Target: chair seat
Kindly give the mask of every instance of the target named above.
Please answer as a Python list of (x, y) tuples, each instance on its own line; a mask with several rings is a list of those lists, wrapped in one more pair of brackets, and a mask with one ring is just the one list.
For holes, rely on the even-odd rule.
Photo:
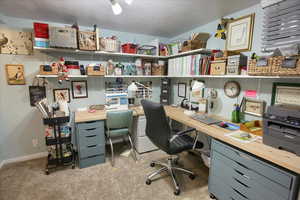
[(110, 131), (110, 135), (109, 133), (110, 137), (117, 137), (125, 135), (128, 135), (129, 133), (129, 129), (127, 128), (123, 128), (121, 129), (111, 129)]
[(184, 151), (193, 149), (194, 141), (195, 140), (191, 137), (187, 135), (177, 136), (174, 140), (171, 141), (169, 145), (170, 145), (169, 151), (166, 153), (173, 155), (171, 154), (176, 154), (180, 153)]

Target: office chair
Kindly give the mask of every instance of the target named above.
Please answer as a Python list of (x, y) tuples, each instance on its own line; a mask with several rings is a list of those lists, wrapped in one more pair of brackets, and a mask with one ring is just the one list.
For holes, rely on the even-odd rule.
[(150, 185), (153, 177), (163, 172), (167, 172), (171, 177), (175, 187), (174, 195), (180, 195), (180, 190), (179, 185), (175, 176), (175, 171), (183, 173), (189, 176), (192, 180), (195, 178), (195, 174), (193, 172), (183, 168), (176, 167), (179, 157), (174, 158), (171, 156), (181, 153), (181, 152), (194, 149), (197, 145), (197, 148), (202, 148), (203, 146), (202, 142), (197, 142), (197, 137), (194, 139), (188, 135), (188, 134), (196, 130), (192, 128), (179, 132), (173, 133), (169, 125), (165, 112), (164, 107), (160, 104), (156, 103), (146, 100), (142, 100), (141, 103), (142, 104), (147, 121), (146, 128), (146, 134), (155, 146), (165, 152), (170, 156), (167, 163), (163, 163), (158, 161), (151, 162), (150, 166), (153, 167), (156, 165), (163, 167), (154, 172), (147, 177), (146, 184)]
[(106, 137), (110, 144), (111, 150), (111, 163), (113, 167), (114, 165), (114, 157), (113, 144), (111, 139), (114, 138), (124, 136), (122, 137), (127, 136), (130, 143), (131, 149), (131, 151), (135, 160), (137, 160), (133, 144), (130, 135), (132, 126), (133, 112), (132, 110), (127, 110), (123, 111), (111, 111), (107, 112), (106, 129)]

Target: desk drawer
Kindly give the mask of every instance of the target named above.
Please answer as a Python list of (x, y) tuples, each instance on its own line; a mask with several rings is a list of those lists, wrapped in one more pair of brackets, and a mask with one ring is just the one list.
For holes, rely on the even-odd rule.
[(79, 167), (82, 168), (88, 167), (91, 166), (98, 164), (104, 163), (105, 161), (105, 155), (101, 154), (103, 155), (99, 154), (101, 155), (96, 155), (92, 156), (82, 159), (79, 160)]
[(89, 145), (91, 146), (87, 146), (80, 149), (79, 154), (80, 158), (84, 159), (85, 158), (96, 155), (105, 155), (105, 145)]
[(82, 147), (93, 145), (100, 144), (105, 144), (105, 138), (104, 134), (98, 134), (102, 132), (100, 131), (102, 130), (96, 129), (93, 131), (80, 130), (79, 137), (79, 142), (78, 140), (79, 145), (79, 149), (82, 145)]
[(99, 128), (103, 128), (104, 130), (104, 121), (89, 121), (91, 122), (78, 123), (77, 125), (78, 129), (83, 130), (88, 129)]
[(236, 162), (236, 163), (245, 167), (249, 170), (251, 170), (271, 180), (280, 184), (288, 189), (290, 189), (292, 181), (292, 176), (291, 176), (282, 170), (274, 167), (267, 163), (259, 160), (247, 154), (235, 149), (220, 142), (215, 140), (213, 140), (212, 147), (212, 149), (229, 158)]

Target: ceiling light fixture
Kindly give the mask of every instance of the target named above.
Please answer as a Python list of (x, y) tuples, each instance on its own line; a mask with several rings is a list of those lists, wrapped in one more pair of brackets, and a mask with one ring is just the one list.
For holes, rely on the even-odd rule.
[(122, 12), (122, 8), (118, 2), (116, 1), (118, 0), (110, 0), (113, 12), (115, 15), (120, 15)]
[(129, 5), (131, 5), (132, 4), (134, 0), (125, 0), (125, 2)]

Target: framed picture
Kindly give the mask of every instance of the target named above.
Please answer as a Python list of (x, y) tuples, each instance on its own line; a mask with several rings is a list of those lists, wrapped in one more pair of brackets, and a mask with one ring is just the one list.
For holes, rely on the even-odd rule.
[(23, 65), (13, 64), (6, 64), (6, 73), (7, 83), (10, 85), (25, 85), (25, 80), (24, 67)]
[(226, 50), (231, 51), (240, 51), (238, 52), (246, 51), (250, 51), (252, 47), (253, 31), (254, 24), (255, 14), (251, 14), (234, 20), (229, 23), (228, 26), (228, 36), (226, 42)]
[(300, 83), (273, 83), (272, 98), (271, 105), (281, 104), (285, 104), (296, 105), (300, 106), (300, 100), (299, 102), (300, 96)]
[(41, 100), (45, 98), (46, 98), (46, 87), (44, 86), (29, 86), (29, 92), (30, 100), (30, 104), (31, 106), (35, 106), (36, 103)]
[(88, 94), (87, 81), (72, 81), (71, 86), (72, 84), (72, 96), (74, 99), (79, 98), (87, 98), (88, 96)]
[(54, 89), (53, 92), (54, 101), (56, 102), (57, 101), (68, 101), (66, 102), (70, 103), (70, 92), (68, 88), (63, 88), (65, 89)]
[(242, 112), (246, 114), (252, 115), (260, 117), (263, 116), (265, 109), (265, 105), (266, 105), (264, 101), (255, 99), (248, 98), (244, 98), (243, 100), (242, 107)]
[(186, 98), (186, 83), (178, 83), (178, 97), (185, 98)]
[(0, 28), (0, 53), (5, 54), (24, 55), (29, 55), (33, 53), (33, 48), (32, 33), (30, 32), (25, 32), (4, 28)]

